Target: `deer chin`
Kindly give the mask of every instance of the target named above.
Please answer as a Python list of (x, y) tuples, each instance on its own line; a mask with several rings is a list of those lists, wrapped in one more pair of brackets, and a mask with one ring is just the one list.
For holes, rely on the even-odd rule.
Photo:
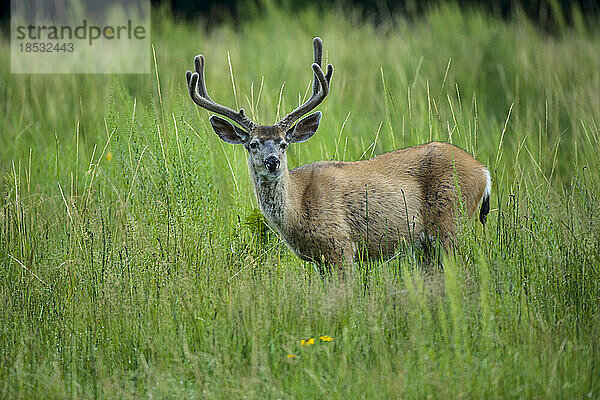
[(272, 172), (265, 168), (261, 168), (254, 171), (255, 180), (259, 184), (272, 184), (278, 182), (283, 174), (283, 168), (279, 168), (273, 171)]

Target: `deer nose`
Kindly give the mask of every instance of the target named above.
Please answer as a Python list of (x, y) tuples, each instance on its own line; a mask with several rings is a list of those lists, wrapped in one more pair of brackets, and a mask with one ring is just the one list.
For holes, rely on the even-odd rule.
[(266, 158), (264, 162), (265, 167), (271, 172), (273, 172), (279, 167), (280, 163), (279, 159), (276, 157), (271, 155)]

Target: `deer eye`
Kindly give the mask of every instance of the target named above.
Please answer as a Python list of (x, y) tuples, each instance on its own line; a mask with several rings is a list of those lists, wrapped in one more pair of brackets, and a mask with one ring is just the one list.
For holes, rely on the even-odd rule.
[(288, 145), (287, 143), (283, 142), (280, 144), (280, 148), (283, 150), (287, 149)]
[(258, 148), (258, 143), (256, 142), (251, 142), (249, 146), (250, 148), (250, 149), (254, 150)]

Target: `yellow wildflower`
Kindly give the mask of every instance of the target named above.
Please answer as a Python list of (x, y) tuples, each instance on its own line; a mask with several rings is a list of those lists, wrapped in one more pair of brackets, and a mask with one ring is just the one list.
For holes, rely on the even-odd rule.
[(106, 154), (106, 159), (109, 163), (112, 159), (112, 155), (113, 156), (111, 151), (108, 151)]
[(287, 354), (287, 358), (290, 359), (296, 359), (297, 357), (296, 355), (292, 354)]
[(329, 342), (334, 340), (335, 339), (331, 337), (326, 335), (322, 335), (324, 336), (320, 336), (320, 340), (324, 342)]
[(315, 341), (314, 338), (309, 338), (311, 339), (302, 339), (301, 341), (301, 345), (304, 346), (309, 345), (313, 345)]

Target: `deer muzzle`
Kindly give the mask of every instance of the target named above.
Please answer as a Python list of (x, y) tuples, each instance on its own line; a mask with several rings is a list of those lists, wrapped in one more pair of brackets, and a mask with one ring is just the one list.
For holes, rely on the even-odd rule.
[(265, 169), (266, 167), (269, 172), (274, 172), (278, 169), (280, 165), (280, 161), (279, 160), (276, 156), (270, 155), (264, 161)]

